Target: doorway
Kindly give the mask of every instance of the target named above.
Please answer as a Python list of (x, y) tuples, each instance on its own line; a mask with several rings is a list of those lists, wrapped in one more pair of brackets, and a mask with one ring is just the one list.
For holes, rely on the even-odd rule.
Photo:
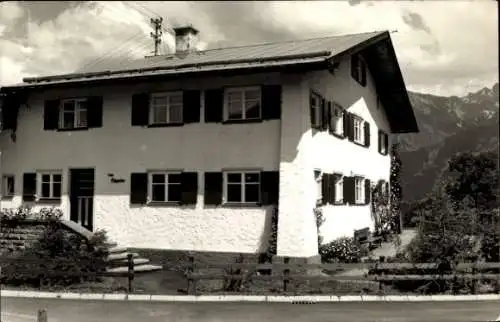
[(87, 168), (83, 169), (79, 168), (80, 169), (70, 169), (70, 189), (69, 193), (70, 203), (70, 220), (79, 224), (88, 230), (93, 231), (93, 214), (94, 192), (94, 184), (95, 170), (92, 168)]

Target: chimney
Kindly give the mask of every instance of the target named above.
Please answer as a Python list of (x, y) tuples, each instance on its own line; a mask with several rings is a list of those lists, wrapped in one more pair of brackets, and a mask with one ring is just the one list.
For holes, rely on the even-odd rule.
[(175, 35), (175, 53), (188, 53), (197, 50), (198, 44), (198, 37), (199, 31), (192, 26), (185, 26), (173, 28)]

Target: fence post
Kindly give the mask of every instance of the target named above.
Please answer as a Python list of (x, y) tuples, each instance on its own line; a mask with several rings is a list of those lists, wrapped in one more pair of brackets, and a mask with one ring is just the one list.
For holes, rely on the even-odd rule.
[(37, 313), (37, 322), (47, 322), (47, 313), (45, 309), (39, 309)]
[[(288, 291), (288, 287), (289, 281), (288, 277), (290, 273), (290, 269), (289, 268), (285, 268), (283, 272), (283, 286), (284, 292), (286, 292)], [(289, 257), (285, 257), (283, 263), (285, 264), (289, 264), (290, 259)]]
[(188, 258), (189, 262), (189, 265), (187, 269), (187, 274), (188, 284), (187, 291), (188, 295), (191, 295), (195, 293), (196, 289), (195, 281), (192, 277), (193, 272), (194, 274), (194, 258), (193, 256), (189, 256)]
[(132, 283), (134, 279), (134, 269), (133, 254), (128, 253), (127, 255), (128, 269), (128, 293), (129, 293), (133, 292), (133, 287)]

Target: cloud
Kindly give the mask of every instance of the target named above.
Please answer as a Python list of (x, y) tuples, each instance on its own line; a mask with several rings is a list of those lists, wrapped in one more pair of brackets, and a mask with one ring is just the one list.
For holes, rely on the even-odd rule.
[[(498, 63), (497, 4), (493, 1), (474, 2), (460, 1), (368, 1), (352, 0), (348, 2), (334, 1), (315, 1), (225, 2), (221, 1), (199, 2), (102, 2), (98, 1), (70, 3), (65, 5), (53, 3), (45, 5), (51, 14), (38, 14), (35, 8), (26, 6), (28, 2), (2, 2), (0, 16), (0, 43), (3, 71), (0, 78), (0, 84), (19, 82), (24, 75), (42, 75), (72, 72), (83, 67), (98, 69), (114, 65), (125, 66), (130, 59), (149, 55), (153, 48), (153, 42), (149, 34), (152, 30), (149, 19), (155, 15), (164, 17), (165, 30), (174, 26), (190, 23), (201, 31), (202, 45), (210, 48), (228, 46), (381, 30), (398, 30), (391, 35), (406, 83), (410, 89), (446, 95), (451, 94), (462, 95), (467, 90), (476, 90), (498, 81)], [(174, 45), (174, 38), (165, 31), (161, 48), (161, 53), (170, 52)]]

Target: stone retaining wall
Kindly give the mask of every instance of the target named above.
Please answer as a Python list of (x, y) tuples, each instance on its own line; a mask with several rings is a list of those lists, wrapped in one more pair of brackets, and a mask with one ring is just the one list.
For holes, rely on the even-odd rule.
[(33, 244), (41, 237), (49, 222), (40, 220), (24, 220), (22, 221), (5, 221), (0, 224), (0, 255), (13, 255), (16, 253), (21, 252), (28, 247)]

